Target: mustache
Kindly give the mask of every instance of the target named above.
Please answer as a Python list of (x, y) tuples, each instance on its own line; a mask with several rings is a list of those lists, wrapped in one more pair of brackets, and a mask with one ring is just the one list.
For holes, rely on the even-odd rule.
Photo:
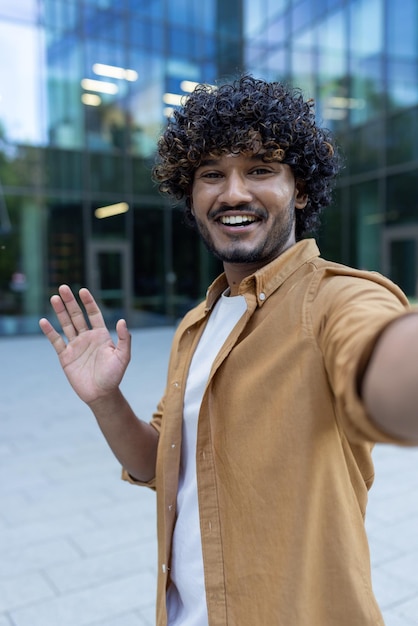
[(209, 219), (216, 220), (219, 216), (224, 215), (229, 212), (236, 214), (242, 213), (246, 215), (250, 215), (256, 217), (260, 219), (265, 219), (268, 217), (266, 211), (262, 209), (252, 206), (248, 204), (237, 206), (223, 206), (213, 210), (209, 211), (208, 216)]

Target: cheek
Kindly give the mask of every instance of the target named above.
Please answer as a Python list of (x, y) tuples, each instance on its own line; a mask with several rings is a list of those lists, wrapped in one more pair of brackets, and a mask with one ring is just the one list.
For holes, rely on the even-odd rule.
[(210, 192), (210, 190), (203, 189), (196, 187), (193, 191), (191, 195), (191, 206), (193, 210), (193, 213), (202, 214), (206, 212), (206, 210), (210, 205), (213, 202), (214, 194)]

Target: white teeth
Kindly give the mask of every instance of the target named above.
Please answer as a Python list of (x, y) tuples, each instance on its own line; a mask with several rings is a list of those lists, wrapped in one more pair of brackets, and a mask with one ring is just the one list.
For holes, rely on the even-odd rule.
[(230, 225), (237, 225), (251, 223), (258, 219), (252, 216), (244, 215), (236, 215), (234, 216), (223, 216), (219, 219), (223, 224)]

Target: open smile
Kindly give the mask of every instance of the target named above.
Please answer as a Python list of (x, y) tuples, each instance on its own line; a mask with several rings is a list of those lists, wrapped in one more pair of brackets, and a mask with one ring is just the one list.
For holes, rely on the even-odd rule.
[(259, 221), (260, 218), (252, 215), (223, 215), (218, 218), (218, 221), (222, 224), (228, 226), (246, 226), (255, 222)]

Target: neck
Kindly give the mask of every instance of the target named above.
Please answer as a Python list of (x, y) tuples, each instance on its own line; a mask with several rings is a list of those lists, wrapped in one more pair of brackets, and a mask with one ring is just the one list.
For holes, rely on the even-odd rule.
[(242, 263), (236, 264), (228, 263), (224, 263), (224, 270), (225, 274), (229, 287), (231, 296), (235, 296), (238, 295), (240, 285), (243, 279), (252, 274), (265, 265), (264, 263)]
[(249, 263), (232, 263), (224, 261), (223, 265), (225, 274), (230, 290), (230, 295), (233, 296), (238, 295), (239, 288), (242, 280), (251, 275), (274, 260), (289, 248), (293, 246), (296, 242), (292, 239), (280, 250), (280, 254), (271, 258)]

